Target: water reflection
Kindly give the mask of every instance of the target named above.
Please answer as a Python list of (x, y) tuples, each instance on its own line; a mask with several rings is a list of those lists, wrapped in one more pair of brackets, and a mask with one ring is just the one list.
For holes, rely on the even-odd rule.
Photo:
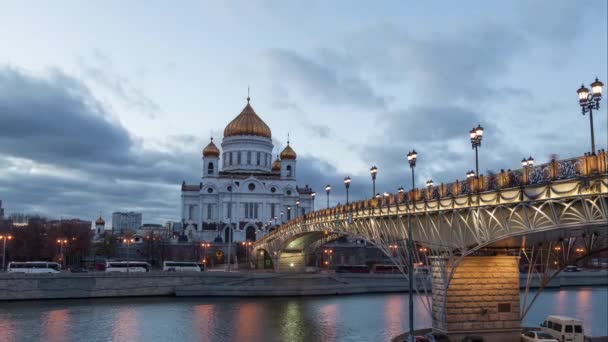
[(244, 303), (238, 306), (234, 323), (238, 328), (235, 332), (237, 341), (258, 341), (262, 339), (260, 328), (260, 318), (264, 316), (260, 312), (261, 307), (254, 303)]
[(112, 325), (113, 327), (112, 331), (113, 341), (119, 342), (123, 341), (128, 342), (137, 340), (138, 330), (137, 311), (131, 305), (126, 307), (120, 307), (116, 310), (115, 315), (114, 321)]
[[(66, 300), (42, 302), (22, 302), (0, 303), (0, 341), (76, 341), (80, 342), (115, 341), (149, 342), (162, 341), (323, 341), (388, 341), (396, 335), (408, 329), (408, 309), (407, 294), (364, 295), (331, 297), (273, 298), (129, 298), (117, 300), (103, 299), (86, 301)], [(586, 289), (546, 290), (540, 295), (526, 318), (525, 325), (537, 325), (548, 313), (576, 316), (584, 320), (586, 330), (595, 335), (608, 334), (605, 319), (608, 315), (608, 287)], [(424, 307), (424, 303), (418, 298), (414, 304), (416, 328), (431, 326), (431, 321)]]
[(216, 324), (215, 319), (215, 306), (208, 304), (206, 305), (195, 305), (193, 311), (192, 320), (194, 332), (193, 336), (196, 336), (196, 340), (200, 341), (204, 340), (213, 329)]
[(405, 329), (403, 324), (404, 320), (404, 297), (395, 296), (391, 296), (386, 300), (386, 304), (384, 306), (384, 313), (385, 331), (388, 336), (395, 336), (403, 332)]
[(69, 310), (65, 309), (61, 309), (59, 310), (53, 310), (43, 313), (42, 318), (43, 333), (45, 338), (48, 342), (61, 342), (66, 340), (66, 330), (69, 325)]

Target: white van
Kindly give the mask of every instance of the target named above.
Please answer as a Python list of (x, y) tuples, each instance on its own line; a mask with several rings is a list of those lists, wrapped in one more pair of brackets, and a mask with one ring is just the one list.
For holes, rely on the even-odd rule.
[(181, 262), (169, 261), (165, 261), (163, 264), (163, 271), (174, 272), (199, 272), (202, 270), (201, 269), (197, 263), (193, 262)]
[(584, 337), (583, 324), (582, 320), (564, 316), (549, 315), (541, 325), (541, 330), (551, 335), (559, 341), (562, 342), (584, 342)]

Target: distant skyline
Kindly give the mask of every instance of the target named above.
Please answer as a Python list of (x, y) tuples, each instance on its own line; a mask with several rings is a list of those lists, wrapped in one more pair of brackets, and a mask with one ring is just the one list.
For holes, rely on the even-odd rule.
[[(312, 186), (323, 197), (325, 184), (332, 184), (332, 205), (344, 201), (344, 177), (351, 176), (350, 200), (371, 196), (370, 166), (378, 165), (377, 190), (393, 192), (400, 186), (409, 187), (406, 153), (412, 149), (418, 150), (417, 186), (432, 178), (437, 183), (461, 179), (475, 166), (467, 131), (480, 123), (486, 131), (480, 152), (480, 171), (520, 168), (521, 157), (533, 156), (541, 164), (553, 154), (565, 159), (590, 151), (589, 119), (581, 115), (575, 92), (582, 82), (587, 86), (597, 77), (608, 85), (608, 5), (606, 1), (473, 1), (424, 3), (396, 1), (378, 3), (343, 1), (292, 1), (263, 0), (219, 2), (201, 1), (92, 2), (72, 1), (10, 1), (0, 5), (0, 195), (6, 215), (17, 212), (94, 220), (101, 212), (108, 223), (114, 211), (142, 211), (144, 223), (178, 220), (181, 182), (197, 183), (201, 174), (201, 151), (211, 137), (220, 143), (224, 127), (243, 109), (250, 85), (252, 106), (272, 130), (276, 153), (284, 147), (288, 136), (298, 156), (299, 184)], [(600, 111), (594, 113), (597, 149), (608, 145), (607, 96), (603, 98)], [(324, 208), (324, 197), (316, 200), (315, 208)]]

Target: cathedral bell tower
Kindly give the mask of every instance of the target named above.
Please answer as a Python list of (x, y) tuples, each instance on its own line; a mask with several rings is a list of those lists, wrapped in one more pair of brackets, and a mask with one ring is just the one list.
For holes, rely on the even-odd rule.
[(203, 155), (203, 171), (202, 178), (218, 177), (219, 173), (219, 160), (220, 152), (216, 145), (213, 143), (213, 139), (212, 137), (210, 143), (204, 148), (202, 153)]

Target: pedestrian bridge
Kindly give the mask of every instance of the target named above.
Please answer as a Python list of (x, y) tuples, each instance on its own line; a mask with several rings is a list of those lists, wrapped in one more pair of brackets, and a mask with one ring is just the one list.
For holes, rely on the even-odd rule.
[(283, 252), (306, 252), (332, 240), (346, 235), (366, 240), (390, 254), (389, 246), (402, 243), (407, 240), (407, 219), (412, 219), (413, 240), (419, 245), (434, 250), (451, 250), (464, 257), (486, 246), (521, 245), (524, 239), (545, 241), (548, 237), (564, 235), (565, 230), (578, 234), (605, 233), (608, 222), (608, 153), (601, 150), (597, 156), (585, 156), (559, 161), (553, 160), (546, 164), (519, 170), (502, 170), (498, 174), (419, 189), (404, 193), (386, 195), (378, 199), (370, 199), (311, 213), (291, 220), (255, 243), (254, 250), (276, 257)]

